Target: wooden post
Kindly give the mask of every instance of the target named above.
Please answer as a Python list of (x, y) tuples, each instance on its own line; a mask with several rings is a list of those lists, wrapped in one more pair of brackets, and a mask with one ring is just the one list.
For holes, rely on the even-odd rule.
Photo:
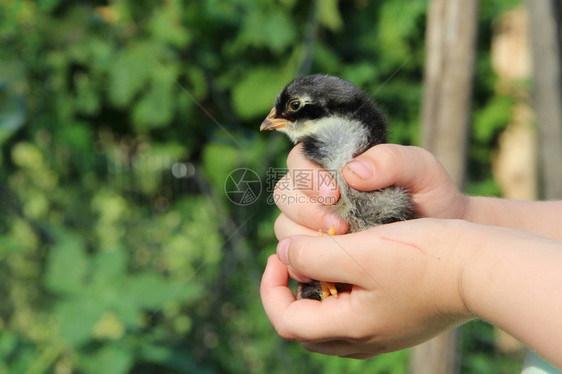
[(560, 35), (561, 11), (558, 0), (543, 0), (539, 1), (527, 0), (529, 13), (533, 62), (533, 83), (534, 104), (538, 125), (541, 174), (543, 192), (543, 197), (547, 199), (562, 199), (562, 65), (562, 56)]
[(464, 181), (467, 142), (470, 117), (473, 75), (476, 46), (478, 1), (470, 0), (430, 0), (426, 38), (426, 48), (425, 89), (422, 107), (422, 145), (436, 155), (460, 188)]
[[(533, 90), (534, 106), (538, 124), (540, 164), (543, 195), (544, 199), (562, 199), (562, 175), (561, 171), (562, 159), (562, 59), (561, 12), (562, 2), (558, 0), (544, 0), (538, 1), (526, 0), (529, 14), (533, 67)], [(558, 372), (553, 367), (537, 355), (531, 351), (526, 359), (523, 372), (532, 371), (536, 368), (541, 368), (543, 372)]]
[[(422, 145), (438, 158), (459, 188), (463, 185), (466, 167), (466, 158), (470, 119), (473, 76), (476, 45), (478, 0), (430, 0), (426, 36), (426, 50), (425, 89), (422, 107)], [(411, 361), (411, 374), (451, 374), (459, 372), (458, 347), (458, 329), (443, 334), (426, 343), (414, 348)]]
[[(507, 199), (528, 201), (537, 199), (538, 183), (538, 163), (537, 132), (533, 123), (533, 115), (529, 96), (526, 87), (519, 82), (529, 81), (531, 74), (531, 59), (528, 14), (527, 9), (523, 6), (518, 6), (501, 14), (493, 21), (494, 25), (491, 47), (491, 63), (494, 71), (498, 77), (498, 82), (494, 87), (498, 94), (509, 95), (514, 101), (510, 123), (499, 136), (497, 150), (493, 160), (493, 171), (494, 179), (500, 189), (502, 197)], [(495, 326), (494, 333), (496, 348), (503, 353), (519, 353), (523, 350), (523, 346), (517, 339)]]

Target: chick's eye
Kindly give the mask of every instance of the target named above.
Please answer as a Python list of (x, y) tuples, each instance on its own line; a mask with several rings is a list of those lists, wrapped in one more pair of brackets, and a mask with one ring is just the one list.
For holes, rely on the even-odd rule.
[(295, 112), (302, 108), (302, 102), (299, 100), (294, 100), (289, 103), (289, 110)]

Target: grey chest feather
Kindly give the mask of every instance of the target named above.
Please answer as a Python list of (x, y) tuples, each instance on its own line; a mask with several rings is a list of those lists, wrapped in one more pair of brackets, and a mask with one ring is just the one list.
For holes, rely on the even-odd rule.
[(323, 132), (316, 137), (317, 147), (321, 152), (307, 156), (318, 162), (333, 174), (340, 188), (341, 196), (339, 201), (331, 207), (337, 215), (350, 224), (350, 232), (358, 232), (377, 225), (416, 218), (409, 193), (401, 187), (392, 186), (378, 190), (367, 192), (358, 191), (348, 186), (341, 174), (341, 169), (358, 154), (375, 144), (367, 144), (367, 130), (357, 122), (333, 118), (325, 126)]

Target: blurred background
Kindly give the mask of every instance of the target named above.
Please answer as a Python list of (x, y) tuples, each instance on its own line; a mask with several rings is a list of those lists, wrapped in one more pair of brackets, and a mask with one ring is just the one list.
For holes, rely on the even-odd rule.
[[(272, 227), (278, 211), (269, 198), (274, 182), (270, 168), (283, 168), (291, 144), (282, 134), (259, 134), (258, 128), (281, 88), (296, 75), (320, 72), (340, 76), (367, 90), (389, 117), (392, 143), (424, 145), (424, 73), (427, 65), (426, 26), (431, 7), (425, 0), (296, 1), (282, 0), (132, 1), (1, 0), (0, 15), (0, 373), (170, 373), (323, 372), (407, 373), (410, 369), (410, 349), (365, 361), (348, 360), (307, 353), (299, 344), (279, 339), (263, 312), (258, 291), (265, 260), (277, 247)], [(530, 95), (532, 76), (528, 10), (520, 0), (482, 0), (475, 18), (474, 63), (469, 65), (468, 112), (457, 116), (470, 126), (465, 130), (461, 178), (457, 179), (466, 193), (524, 199), (542, 198), (535, 121)], [(518, 373), (526, 353), (518, 342), (482, 321), (467, 323), (458, 334), (457, 373)], [(260, 182), (248, 198), (228, 194), (240, 179), (249, 184)], [(230, 173), (240, 168), (249, 168), (256, 174), (239, 175)]]

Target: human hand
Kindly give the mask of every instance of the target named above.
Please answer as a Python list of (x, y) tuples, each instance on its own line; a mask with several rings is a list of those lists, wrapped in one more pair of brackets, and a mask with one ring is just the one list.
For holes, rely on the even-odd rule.
[[(357, 190), (370, 191), (393, 185), (405, 187), (410, 193), (417, 213), (422, 217), (445, 218), (464, 218), (469, 199), (461, 194), (442, 166), (430, 152), (418, 147), (382, 144), (371, 148), (346, 165), (341, 171), (348, 184)], [(339, 198), (340, 192), (333, 178), (321, 181), (321, 166), (305, 158), (302, 152), (302, 145), (296, 145), (290, 153), (287, 160), (289, 172), (278, 184), (274, 192), (275, 200), (282, 213), (281, 219), (287, 218), (296, 223), (317, 230), (321, 229), (327, 231), (331, 224), (335, 225), (337, 234), (342, 234), (348, 231), (348, 225), (323, 206), (335, 204)], [(295, 185), (294, 176), (300, 170), (312, 171), (310, 183), (299, 181), (300, 189), (290, 187)]]
[(468, 206), (468, 197), (461, 194), (455, 184), (435, 156), (423, 148), (412, 146), (404, 146), (393, 144), (381, 144), (371, 148), (362, 154), (356, 157), (342, 169), (342, 174), (347, 183), (353, 188), (362, 191), (371, 191), (392, 185), (401, 186), (407, 189), (412, 197), (412, 201), (417, 212), (420, 217), (455, 219), (464, 219)]
[[(458, 191), (444, 170), (431, 154), (419, 148), (390, 145), (378, 145), (357, 158), (372, 157), (374, 176), (362, 180), (343, 168), (344, 177), (353, 188), (369, 190), (394, 184), (408, 188), (419, 215), (441, 218), (460, 218), (464, 220), (420, 219), (378, 226), (362, 232), (332, 237), (317, 237), (317, 229), (326, 230), (334, 222), (338, 235), (347, 232), (347, 225), (330, 215), (323, 205), (337, 201), (339, 194), (334, 181), (321, 187), (315, 171), (310, 188), (282, 190), (290, 199), (276, 202), (282, 211), (275, 224), (279, 256), (270, 256), (260, 291), (265, 311), (282, 338), (301, 341), (310, 351), (355, 358), (364, 358), (414, 345), (430, 338), (445, 329), (477, 316), (507, 331), (562, 369), (559, 350), (562, 339), (562, 299), (551, 296), (557, 292), (553, 285), (562, 284), (562, 242), (545, 238), (560, 238), (554, 217), (559, 216), (560, 203), (507, 203), (494, 199), (464, 197)], [(312, 300), (297, 300), (287, 285), (289, 276), (300, 281), (311, 279), (341, 282), (353, 285), (351, 290), (319, 302)], [(297, 145), (287, 160), (289, 169), (321, 170), (319, 166), (305, 159)], [(284, 248), (288, 237), (291, 243), (286, 253)], [(385, 158), (372, 152), (388, 153)], [(530, 232), (498, 227), (510, 227)]]
[[(275, 230), (278, 237), (300, 234), (283, 240), (278, 244), (278, 254), (270, 257), (262, 279), (261, 296), (266, 313), (281, 337), (302, 342), (305, 348), (314, 352), (345, 357), (368, 358), (381, 353), (398, 350), (418, 344), (446, 329), (473, 318), (464, 303), (460, 285), (463, 268), (463, 254), (455, 247), (470, 230), (466, 230), (466, 222), (454, 220), (421, 219), (378, 226), (362, 232), (331, 237), (316, 237), (314, 231), (293, 222), (285, 217)], [(288, 286), (289, 269), (312, 279), (353, 284), (351, 292), (342, 292), (321, 302), (305, 299), (297, 300)]]

